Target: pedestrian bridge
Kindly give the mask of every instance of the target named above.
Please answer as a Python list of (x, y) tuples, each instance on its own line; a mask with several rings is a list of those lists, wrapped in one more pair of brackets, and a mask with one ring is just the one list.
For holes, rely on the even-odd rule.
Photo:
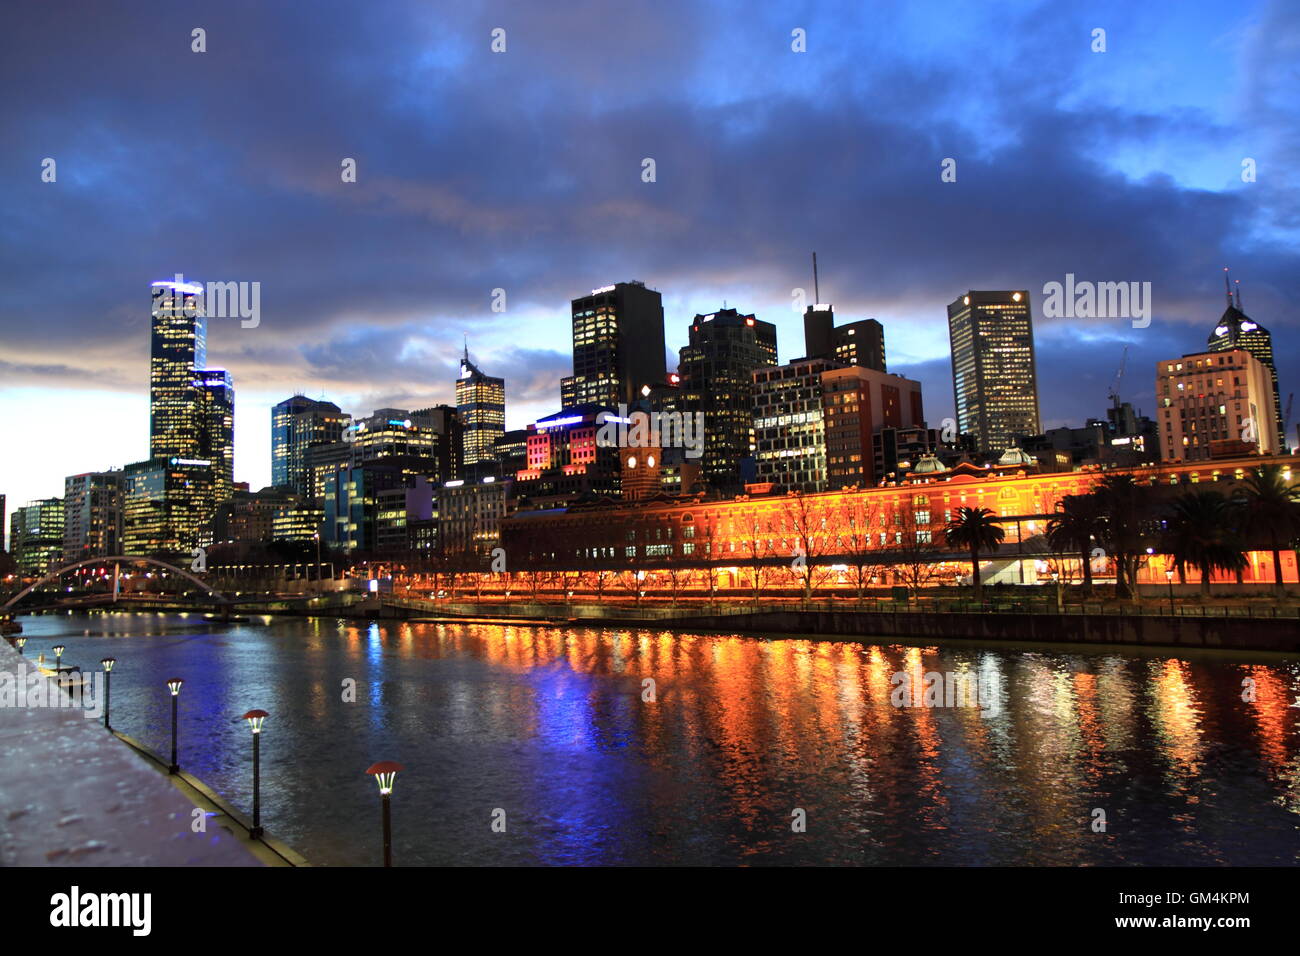
[[(36, 590), (57, 580), (63, 576), (84, 567), (113, 565), (113, 588), (111, 594), (103, 595), (114, 604), (120, 596), (120, 574), (122, 565), (134, 566), (141, 564), (158, 568), (195, 584), (210, 596), (214, 604), (229, 606), (235, 602), (221, 591), (212, 587), (191, 572), (161, 560), (148, 557), (113, 555), (72, 562), (50, 572), (32, 584), (24, 588), (0, 606), (0, 614), (13, 613), (21, 601)], [(87, 603), (82, 597), (59, 600), (59, 605)]]

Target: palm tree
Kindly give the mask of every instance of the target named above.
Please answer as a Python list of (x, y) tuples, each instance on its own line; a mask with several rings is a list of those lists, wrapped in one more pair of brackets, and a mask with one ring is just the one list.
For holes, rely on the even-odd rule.
[(1101, 518), (1100, 535), (1103, 546), (1116, 565), (1117, 596), (1137, 599), (1136, 577), (1141, 556), (1144, 552), (1144, 524), (1149, 516), (1150, 489), (1139, 485), (1128, 474), (1107, 474), (1097, 485), (1091, 493), (1097, 504)]
[(951, 547), (968, 549), (971, 557), (973, 587), (976, 600), (981, 600), (982, 590), (979, 562), (980, 553), (996, 551), (1003, 541), (1005, 531), (996, 521), (996, 514), (987, 508), (962, 507), (958, 509), (956, 515), (945, 528), (945, 537)]
[(1198, 569), (1201, 575), (1200, 588), (1202, 596), (1209, 597), (1211, 577), (1215, 570), (1236, 571), (1246, 563), (1236, 525), (1232, 503), (1218, 491), (1206, 490), (1184, 493), (1174, 500), (1165, 522), (1165, 531), (1162, 549), (1174, 557), (1174, 566), (1182, 576), (1188, 566)]
[(1103, 520), (1097, 498), (1090, 495), (1069, 495), (1057, 503), (1057, 512), (1048, 520), (1047, 533), (1048, 541), (1053, 549), (1059, 552), (1073, 551), (1079, 554), (1083, 571), (1083, 590), (1086, 597), (1091, 595), (1093, 586), (1091, 562), (1093, 547), (1103, 532)]
[(1272, 552), (1275, 584), (1273, 589), (1280, 596), (1285, 592), (1280, 554), (1283, 547), (1300, 538), (1300, 483), (1289, 480), (1289, 471), (1279, 464), (1266, 464), (1254, 469), (1246, 479), (1238, 500), (1245, 531), (1253, 540), (1266, 540)]

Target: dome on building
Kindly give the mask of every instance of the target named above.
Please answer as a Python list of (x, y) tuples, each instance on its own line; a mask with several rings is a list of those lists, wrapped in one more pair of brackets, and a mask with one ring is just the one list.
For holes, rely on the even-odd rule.
[(1036, 460), (1017, 447), (1013, 446), (1005, 450), (998, 462), (999, 467), (1031, 466), (1037, 464)]
[(945, 472), (949, 470), (937, 457), (931, 454), (923, 454), (918, 460), (911, 473), (914, 475), (925, 474), (937, 474)]

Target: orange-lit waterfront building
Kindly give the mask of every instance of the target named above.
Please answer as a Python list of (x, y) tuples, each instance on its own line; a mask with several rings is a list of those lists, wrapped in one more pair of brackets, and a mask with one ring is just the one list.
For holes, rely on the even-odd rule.
[[(926, 584), (953, 584), (969, 573), (969, 559), (946, 548), (941, 531), (960, 507), (988, 508), (998, 516), (1007, 534), (1001, 549), (981, 562), (986, 583), (1032, 584), (1050, 581), (1054, 572), (1067, 582), (1081, 579), (1080, 557), (1054, 554), (1045, 539), (1047, 521), (1063, 497), (1088, 493), (1104, 474), (1128, 472), (1141, 484), (1165, 487), (1174, 495), (1196, 484), (1218, 484), (1226, 494), (1260, 463), (1277, 462), (1290, 469), (1296, 458), (1289, 456), (1257, 456), (1126, 469), (1039, 473), (1034, 465), (1018, 464), (980, 467), (965, 463), (948, 470), (931, 458), (917, 463), (906, 480), (875, 487), (799, 495), (763, 494), (759, 486), (750, 486), (753, 493), (722, 501), (701, 496), (661, 497), (630, 503), (607, 500), (560, 509), (520, 513), (503, 522), (502, 541), (511, 569), (555, 571), (631, 571), (650, 576), (675, 569), (710, 567), (721, 575), (720, 587), (748, 587), (760, 567), (783, 568), (800, 554), (828, 570), (821, 588), (849, 587), (853, 568), (871, 562), (875, 584), (903, 583), (899, 565), (932, 565)], [(1245, 583), (1272, 582), (1271, 554), (1250, 551)], [(1139, 583), (1166, 584), (1166, 557), (1153, 553), (1140, 570)], [(1284, 581), (1297, 582), (1296, 553), (1283, 552)], [(1113, 573), (1113, 567), (1099, 556), (1092, 569), (1100, 581)]]

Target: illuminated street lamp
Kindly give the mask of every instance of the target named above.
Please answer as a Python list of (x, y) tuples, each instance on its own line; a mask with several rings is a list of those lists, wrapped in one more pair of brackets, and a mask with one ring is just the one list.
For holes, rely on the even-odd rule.
[(382, 761), (372, 765), (365, 773), (374, 776), (379, 787), (382, 801), (383, 851), (385, 867), (392, 867), (391, 840), (391, 821), (390, 798), (397, 773), (405, 769), (403, 765), (392, 761)]
[(253, 735), (253, 826), (250, 832), (250, 837), (260, 837), (264, 833), (260, 823), (260, 741), (263, 722), (269, 715), (266, 711), (255, 709), (247, 712), (243, 717), (248, 723)]
[(55, 670), (58, 671), (61, 665), (61, 657), (66, 648), (64, 645), (60, 644), (54, 646), (52, 649), (55, 655)]
[(1175, 572), (1172, 568), (1167, 568), (1165, 571), (1168, 587), (1168, 591), (1169, 603), (1171, 615), (1175, 614), (1174, 595), (1173, 597), (1172, 583)]
[(105, 729), (111, 729), (110, 722), (110, 714), (109, 710), (110, 704), (111, 678), (111, 673), (116, 662), (114, 658), (110, 657), (106, 657), (100, 661), (105, 674), (104, 720)]
[(171, 761), (169, 767), (169, 774), (176, 774), (179, 769), (177, 757), (177, 732), (178, 698), (184, 680), (180, 678), (172, 678), (167, 681), (167, 686), (171, 694), (172, 701), (171, 714), (172, 718), (171, 729)]
[(14, 642), (20, 655), (23, 655), (23, 650), (28, 638), (21, 636), (16, 637)]

